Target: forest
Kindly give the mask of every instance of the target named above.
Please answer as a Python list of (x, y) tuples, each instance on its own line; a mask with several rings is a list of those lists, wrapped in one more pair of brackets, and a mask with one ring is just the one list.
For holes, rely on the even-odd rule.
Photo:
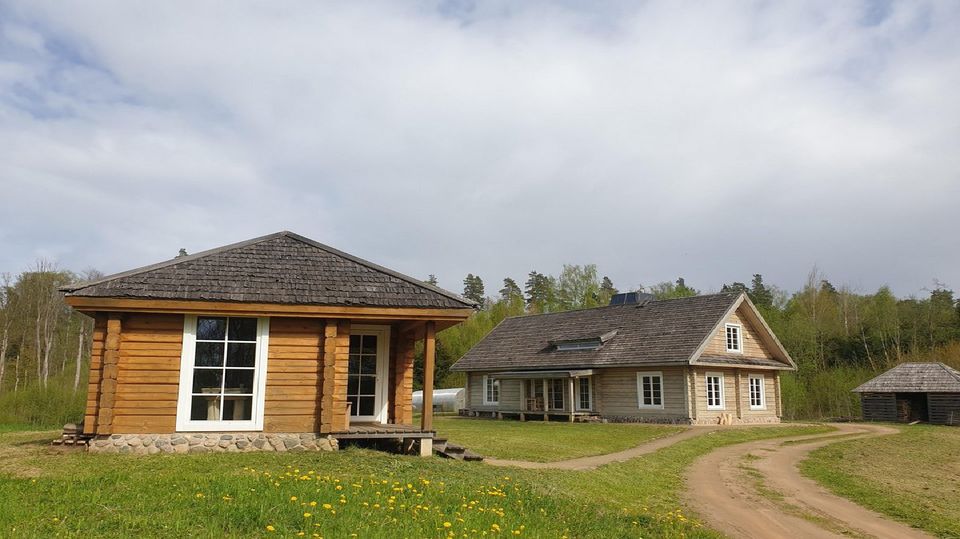
[[(799, 366), (798, 372), (787, 375), (783, 381), (784, 414), (789, 419), (852, 417), (858, 415), (858, 398), (849, 391), (867, 379), (902, 361), (940, 361), (960, 368), (960, 305), (947, 285), (935, 282), (923, 297), (898, 298), (885, 286), (870, 295), (832, 284), (819, 270), (813, 269), (802, 289), (790, 292), (764, 282), (762, 275), (754, 274), (749, 281), (724, 284), (722, 290), (746, 291)], [(89, 364), (92, 320), (68, 307), (58, 289), (65, 284), (97, 278), (100, 274), (93, 270), (77, 273), (56, 268), (53, 264), (41, 261), (27, 272), (0, 275), (0, 423), (56, 426), (81, 419), (85, 399), (87, 368)], [(618, 290), (609, 278), (600, 276), (595, 265), (564, 265), (556, 275), (531, 271), (522, 285), (510, 278), (503, 279), (501, 288), (489, 293), (480, 277), (469, 273), (464, 279), (462, 294), (482, 306), (467, 322), (438, 333), (437, 374), (438, 387), (459, 387), (464, 375), (448, 371), (451, 365), (506, 317), (604, 306)], [(680, 278), (639, 289), (661, 298), (677, 298), (705, 293)], [(437, 283), (436, 277), (431, 275), (426, 282)]]

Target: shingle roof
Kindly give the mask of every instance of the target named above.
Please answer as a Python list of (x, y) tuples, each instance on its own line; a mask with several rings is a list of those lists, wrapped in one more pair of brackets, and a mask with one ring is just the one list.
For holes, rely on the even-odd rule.
[(61, 289), (71, 296), (219, 301), (253, 303), (426, 308), (474, 308), (473, 303), (452, 293), (290, 232), (284, 231), (114, 275), (95, 281), (73, 285)]
[(942, 363), (935, 362), (927, 363), (903, 363), (861, 385), (852, 391), (861, 393), (910, 392), (960, 392), (960, 372)]
[[(620, 305), (558, 313), (522, 316), (506, 319), (455, 364), (453, 370), (529, 369), (615, 366), (626, 365), (687, 363), (738, 299), (740, 294), (723, 293), (668, 300), (651, 301), (641, 305)], [(588, 335), (600, 336), (611, 331), (618, 332), (596, 350), (558, 351), (550, 343)]]

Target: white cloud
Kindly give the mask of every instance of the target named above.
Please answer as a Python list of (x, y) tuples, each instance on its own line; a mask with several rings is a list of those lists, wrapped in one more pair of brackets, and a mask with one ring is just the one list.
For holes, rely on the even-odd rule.
[(960, 248), (948, 241), (960, 189), (960, 106), (954, 96), (960, 80), (960, 9), (944, 3), (894, 3), (887, 12), (875, 3), (758, 4), (606, 4), (591, 11), (545, 3), (458, 5), (363, 3), (229, 6), (215, 3), (22, 3), (0, 11), (0, 97), (0, 181), (3, 185), (0, 268), (18, 270), (40, 254), (58, 257), (64, 266), (114, 271), (172, 256), (180, 246), (196, 250), (287, 228), (412, 274), (437, 273), (454, 290), (466, 272), (481, 273), (492, 291), (504, 275), (520, 278), (531, 269), (555, 273), (562, 263), (596, 263), (622, 287), (676, 277), (706, 289), (762, 271), (769, 281), (796, 288), (814, 262), (834, 280), (872, 288), (890, 282), (900, 293), (915, 293), (934, 277), (960, 288)]

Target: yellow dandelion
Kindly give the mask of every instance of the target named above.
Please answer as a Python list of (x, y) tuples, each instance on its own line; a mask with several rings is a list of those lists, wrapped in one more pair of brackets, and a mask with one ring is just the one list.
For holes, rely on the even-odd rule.
[(304, 512), (306, 513), (303, 513), (303, 517), (305, 518), (309, 518), (313, 515), (312, 514), (308, 512)]
[(274, 532), (275, 531), (275, 527), (272, 525), (267, 525), (266, 528), (266, 530), (270, 532)]
[(448, 528), (449, 528), (452, 526), (451, 522), (447, 521), (443, 522), (443, 527)]

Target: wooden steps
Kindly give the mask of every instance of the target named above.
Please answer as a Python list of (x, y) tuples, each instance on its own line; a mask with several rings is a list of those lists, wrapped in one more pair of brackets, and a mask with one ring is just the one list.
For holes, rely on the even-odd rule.
[(452, 443), (444, 438), (435, 438), (433, 442), (433, 447), (434, 453), (442, 457), (465, 461), (483, 461), (483, 456), (475, 453), (460, 445)]

